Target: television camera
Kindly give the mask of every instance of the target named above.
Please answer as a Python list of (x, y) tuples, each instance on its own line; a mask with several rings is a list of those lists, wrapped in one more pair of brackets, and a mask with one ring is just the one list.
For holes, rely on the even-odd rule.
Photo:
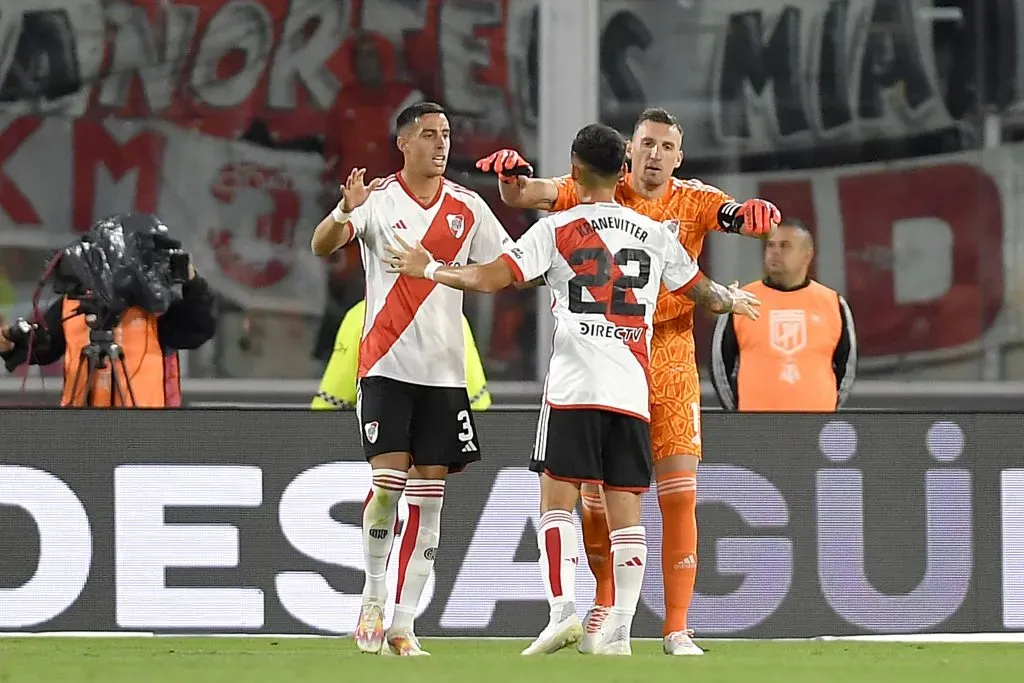
[(57, 252), (47, 265), (41, 284), (51, 277), (54, 292), (79, 303), (75, 315), (84, 315), (89, 331), (89, 342), (82, 350), (73, 378), (70, 396), (76, 397), (84, 385), (84, 406), (93, 406), (93, 392), (98, 373), (110, 369), (110, 406), (135, 406), (135, 398), (125, 364), (125, 355), (113, 332), (127, 308), (138, 307), (154, 315), (161, 314), (182, 297), (180, 285), (188, 280), (190, 257), (181, 247), (181, 243), (169, 236), (167, 227), (157, 216), (147, 213), (112, 214), (96, 222), (85, 235)]

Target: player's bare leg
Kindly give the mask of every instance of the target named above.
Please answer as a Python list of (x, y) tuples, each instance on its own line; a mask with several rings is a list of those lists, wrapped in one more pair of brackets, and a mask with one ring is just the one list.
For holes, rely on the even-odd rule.
[(604, 492), (610, 532), (614, 587), (614, 599), (607, 618), (602, 627), (592, 653), (599, 655), (631, 655), (631, 626), (640, 597), (647, 559), (647, 549), (645, 529), (641, 523), (641, 496), (639, 492), (606, 488)]
[(532, 644), (523, 651), (522, 655), (550, 654), (579, 641), (583, 633), (582, 625), (576, 613), (575, 600), (575, 573), (578, 562), (578, 543), (572, 515), (579, 493), (578, 484), (554, 479), (545, 473), (541, 475), (541, 518), (538, 533), (538, 546), (540, 550), (540, 568), (550, 608), (549, 622)]
[(411, 460), (409, 453), (382, 453), (370, 459), (370, 463), (373, 473), (372, 485), (363, 507), (362, 524), (365, 576), (361, 608), (354, 638), (360, 652), (379, 654), (384, 644), (384, 608), (387, 598), (386, 576), (388, 563), (397, 530), (397, 514), (398, 504), (407, 482), (409, 465)]
[(663, 633), (663, 651), (670, 655), (703, 655), (703, 650), (692, 641), (693, 632), (688, 627), (687, 619), (696, 579), (697, 563), (696, 478), (699, 459), (696, 455), (674, 455), (654, 461), (654, 469), (663, 528), (662, 547), (662, 566), (666, 611)]
[(596, 592), (594, 604), (588, 612), (584, 622), (584, 634), (580, 641), (578, 650), (587, 655), (592, 652), (602, 625), (608, 614), (614, 599), (614, 586), (611, 559), (611, 542), (603, 491), (600, 486), (593, 484), (582, 484), (581, 489), (582, 509), (581, 518), (583, 538), (589, 567), (596, 580)]
[(394, 619), (387, 632), (387, 642), (390, 653), (402, 656), (418, 656), (429, 655), (421, 646), (414, 633), (414, 621), (423, 591), (433, 567), (440, 536), (441, 513), (448, 470), (447, 466), (412, 467), (405, 491), (406, 498), (409, 508), (409, 516), (399, 553), (399, 568)]

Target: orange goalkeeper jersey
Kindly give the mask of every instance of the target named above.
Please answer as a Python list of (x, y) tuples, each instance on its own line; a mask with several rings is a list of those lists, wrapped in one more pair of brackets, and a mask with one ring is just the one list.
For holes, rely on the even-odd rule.
[[(652, 404), (677, 396), (680, 385), (691, 384), (696, 378), (697, 371), (692, 331), (695, 304), (682, 293), (670, 293), (662, 286), (655, 311), (650, 363)], [(696, 260), (700, 254), (707, 231), (719, 230), (718, 211), (722, 204), (733, 199), (719, 189), (694, 179), (688, 180), (672, 179), (667, 191), (659, 199), (646, 199), (633, 191), (630, 174), (619, 182), (615, 197), (617, 202), (655, 220), (679, 220), (679, 238), (688, 253)], [(552, 211), (565, 210), (579, 204), (576, 182), (566, 176), (554, 179), (558, 192)]]

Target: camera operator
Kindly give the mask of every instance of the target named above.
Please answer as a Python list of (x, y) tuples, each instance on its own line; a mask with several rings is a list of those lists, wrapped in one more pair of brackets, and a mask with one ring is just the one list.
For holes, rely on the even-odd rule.
[[(123, 350), (126, 378), (134, 396), (134, 407), (163, 408), (181, 406), (179, 361), (177, 351), (196, 349), (214, 336), (216, 325), (214, 298), (205, 280), (197, 275), (189, 259), (187, 280), (182, 285), (182, 298), (172, 303), (163, 314), (155, 315), (136, 305), (126, 309), (114, 329), (114, 339)], [(89, 320), (92, 316), (79, 311), (80, 302), (63, 295), (49, 307), (38, 326), (21, 319), (7, 328), (0, 328), (0, 354), (9, 372), (25, 363), (44, 366), (63, 358), (64, 382), (60, 406), (84, 406), (86, 394), (92, 395), (91, 406), (131, 407), (131, 403), (112, 399), (109, 363), (104, 373), (97, 376), (91, 391), (87, 392), (86, 382), (78, 380), (83, 350), (90, 342)], [(29, 357), (29, 334), (34, 337)]]

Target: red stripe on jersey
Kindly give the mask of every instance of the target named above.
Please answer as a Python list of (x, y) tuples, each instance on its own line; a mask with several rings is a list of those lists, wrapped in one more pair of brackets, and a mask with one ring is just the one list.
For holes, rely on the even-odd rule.
[(510, 268), (516, 282), (520, 283), (524, 281), (524, 277), (520, 267), (512, 257), (507, 254), (503, 253), (498, 257)]
[[(437, 285), (435, 281), (399, 275), (386, 297), (383, 306), (360, 344), (358, 377), (362, 378), (384, 357), (412, 322), (422, 304)], [(421, 242), (422, 246), (436, 259), (449, 263), (454, 261), (475, 222), (475, 216), (467, 205), (450, 195), (445, 195)], [(458, 236), (449, 222), (449, 217), (462, 216), (462, 226)], [(367, 306), (367, 317), (370, 310)]]
[(702, 271), (698, 270), (694, 276), (686, 283), (678, 289), (672, 291), (675, 293), (680, 293), (685, 294), (691, 290), (703, 277)]
[[(605, 318), (617, 326), (636, 327), (638, 322), (644, 326), (644, 333), (641, 339), (624, 341), (642, 368), (650, 388), (649, 365), (646, 322), (642, 317), (628, 316), (612, 313), (611, 305), (614, 284), (623, 274), (621, 270), (615, 263), (612, 255), (596, 230), (592, 228), (586, 219), (579, 219), (556, 229), (556, 248), (577, 275), (596, 274), (598, 262), (591, 260), (578, 265), (571, 265), (571, 254), (580, 248), (603, 250), (611, 267), (610, 276), (604, 285), (587, 288), (594, 300), (606, 304)], [(635, 294), (631, 289), (624, 292), (625, 303), (638, 304)]]

